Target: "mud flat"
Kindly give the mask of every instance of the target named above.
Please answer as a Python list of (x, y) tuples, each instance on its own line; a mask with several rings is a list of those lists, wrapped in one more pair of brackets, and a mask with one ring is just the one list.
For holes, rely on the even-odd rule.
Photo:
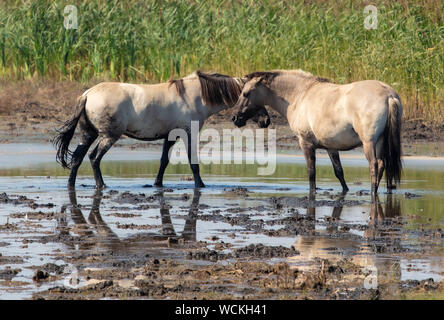
[(315, 201), (308, 200), (304, 161), (300, 156), (279, 155), (275, 175), (258, 177), (254, 166), (247, 171), (243, 165), (201, 166), (208, 187), (199, 191), (193, 189), (188, 166), (176, 165), (168, 168), (164, 189), (153, 188), (152, 183), (157, 170), (159, 153), (115, 148), (102, 164), (108, 189), (96, 193), (88, 164), (82, 166), (76, 192), (69, 193), (65, 186), (67, 173), (53, 162), (54, 152), (49, 145), (7, 144), (0, 153), (0, 297), (4, 299), (168, 299), (382, 299), (443, 298), (444, 258), (443, 249), (444, 201), (444, 163), (438, 158), (407, 158), (403, 185), (392, 195), (387, 195), (383, 188), (377, 203), (370, 202), (368, 174), (365, 160), (353, 153), (344, 157), (345, 172), (351, 191), (343, 198), (327, 159), (320, 155), (318, 172), (319, 186)]
[[(243, 166), (202, 166), (202, 173), (208, 187), (199, 191), (193, 190), (193, 181), (183, 178), (190, 175), (187, 165), (176, 165), (168, 169), (164, 189), (151, 187), (157, 169), (159, 153), (116, 148), (102, 163), (108, 188), (101, 193), (94, 190), (90, 169), (85, 165), (81, 169), (76, 193), (66, 191), (66, 173), (53, 163), (53, 151), (48, 147), (30, 145), (25, 148), (11, 144), (0, 155), (0, 298), (5, 299), (168, 299), (383, 299), (444, 298), (444, 265), (443, 242), (444, 217), (443, 164), (435, 159), (407, 160), (403, 184), (391, 196), (382, 189), (377, 203), (370, 202), (368, 174), (364, 160), (352, 155), (344, 160), (345, 172), (351, 191), (343, 198), (328, 161), (320, 156), (318, 172), (319, 186), (315, 201), (308, 200), (304, 161), (298, 157), (279, 156), (275, 175), (259, 178), (254, 170), (245, 170)], [(14, 164), (9, 159), (23, 159)]]

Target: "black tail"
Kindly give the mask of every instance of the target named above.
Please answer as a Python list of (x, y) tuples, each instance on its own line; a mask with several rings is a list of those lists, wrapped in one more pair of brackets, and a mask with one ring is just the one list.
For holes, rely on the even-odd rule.
[(71, 168), (71, 161), (72, 151), (69, 150), (69, 144), (72, 139), (77, 125), (80, 118), (84, 112), (86, 103), (86, 96), (82, 96), (78, 98), (76, 108), (76, 112), (73, 118), (65, 122), (62, 127), (57, 130), (58, 135), (53, 139), (53, 145), (57, 148), (56, 161), (61, 164), (63, 168)]
[(398, 96), (388, 97), (388, 108), (389, 108), (387, 124), (384, 134), (384, 145), (383, 160), (386, 172), (387, 188), (393, 188), (393, 179), (397, 185), (399, 184), (401, 179), (402, 164), (401, 159), (401, 133), (402, 111), (402, 105)]

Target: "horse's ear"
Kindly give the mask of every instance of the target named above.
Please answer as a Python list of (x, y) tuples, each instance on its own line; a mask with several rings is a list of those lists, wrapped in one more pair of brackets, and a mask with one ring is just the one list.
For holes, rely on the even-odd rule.
[(262, 85), (260, 84), (266, 85), (267, 83), (267, 82), (264, 76), (261, 76), (257, 82), (256, 81), (256, 85)]

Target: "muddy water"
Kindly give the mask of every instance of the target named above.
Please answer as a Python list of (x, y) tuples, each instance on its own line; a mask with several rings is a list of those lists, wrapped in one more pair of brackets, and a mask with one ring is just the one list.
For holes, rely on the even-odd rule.
[(200, 169), (207, 187), (198, 192), (193, 190), (193, 182), (188, 179), (191, 173), (187, 165), (169, 166), (165, 176), (165, 189), (151, 187), (158, 167), (159, 153), (115, 148), (103, 161), (102, 169), (108, 188), (102, 192), (95, 192), (89, 164), (84, 164), (80, 169), (76, 193), (68, 193), (65, 186), (68, 173), (54, 163), (54, 153), (49, 145), (3, 145), (0, 154), (0, 194), (5, 192), (9, 200), (0, 203), (0, 298), (27, 298), (37, 291), (64, 284), (70, 273), (54, 274), (54, 281), (42, 282), (32, 280), (36, 270), (48, 263), (73, 268), (80, 257), (83, 265), (111, 267), (125, 263), (136, 266), (142, 257), (179, 259), (191, 264), (213, 263), (213, 259), (194, 257), (188, 260), (190, 250), (206, 248), (227, 256), (235, 250), (253, 244), (262, 244), (266, 246), (293, 248), (301, 253), (292, 256), (266, 258), (267, 263), (285, 261), (295, 268), (309, 270), (316, 267), (321, 257), (331, 260), (349, 259), (367, 271), (376, 270), (379, 282), (433, 279), (439, 282), (444, 276), (443, 228), (444, 224), (444, 159), (415, 157), (405, 159), (405, 169), (402, 186), (389, 197), (382, 188), (378, 203), (370, 203), (367, 161), (353, 153), (342, 160), (350, 191), (344, 199), (339, 196), (339, 186), (327, 157), (321, 154), (318, 159), (317, 179), (319, 188), (315, 203), (306, 200), (308, 188), (305, 164), (301, 156), (279, 155), (275, 174), (265, 177), (257, 176), (257, 165), (205, 165)]

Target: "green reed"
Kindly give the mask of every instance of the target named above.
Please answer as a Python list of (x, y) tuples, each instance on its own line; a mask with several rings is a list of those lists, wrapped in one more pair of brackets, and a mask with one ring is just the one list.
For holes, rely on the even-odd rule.
[(110, 80), (140, 82), (156, 82), (186, 75), (197, 69), (211, 70), (234, 75), (241, 75), (258, 70), (299, 68), (341, 83), (364, 79), (377, 79), (392, 85), (399, 93), (405, 106), (405, 115), (410, 118), (438, 121), (444, 120), (444, 28), (443, 23), (444, 1), (373, 1), (378, 9), (378, 29), (365, 30), (363, 9), (366, 3), (362, 1), (345, 1), (338, 4), (326, 1), (239, 1), (235, 0), (195, 1), (173, 1), (169, 0), (147, 1), (138, 0), (124, 1), (71, 1), (78, 9), (78, 29), (66, 30), (63, 25), (63, 10), (68, 1), (8, 1), (0, 3), (0, 77), (15, 80), (30, 78), (51, 78), (87, 82), (93, 80)]

